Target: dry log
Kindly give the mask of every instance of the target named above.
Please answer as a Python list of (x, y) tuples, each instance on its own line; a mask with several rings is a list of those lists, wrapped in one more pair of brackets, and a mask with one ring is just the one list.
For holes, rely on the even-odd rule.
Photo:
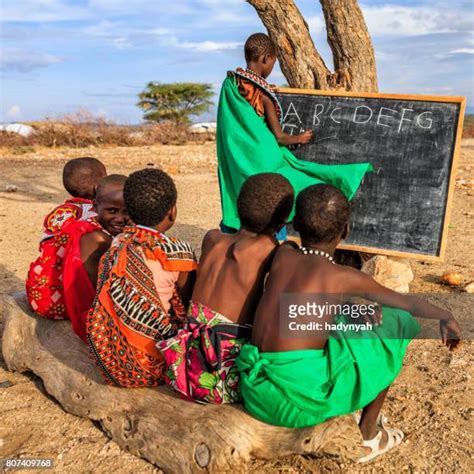
[(47, 392), (55, 398), (68, 413), (98, 421), (109, 436), (123, 448), (147, 460), (167, 472), (218, 472), (243, 467), (252, 458), (275, 459), (286, 455), (320, 453), (339, 456), (343, 459), (356, 459), (360, 454), (360, 433), (351, 416), (335, 418), (319, 426), (302, 429), (289, 429), (270, 426), (252, 418), (244, 412), (240, 406), (204, 406), (183, 401), (166, 387), (155, 389), (126, 389), (107, 386), (103, 382), (94, 362), (90, 359), (86, 345), (72, 332), (68, 321), (52, 321), (33, 316), (28, 308), (24, 294), (5, 297), (5, 325), (3, 339), (3, 356), (10, 371), (31, 371), (42, 379)]

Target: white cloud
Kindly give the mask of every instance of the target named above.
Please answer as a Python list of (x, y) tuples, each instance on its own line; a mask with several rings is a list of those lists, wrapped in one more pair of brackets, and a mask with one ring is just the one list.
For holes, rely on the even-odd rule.
[(6, 114), (8, 118), (15, 120), (21, 118), (22, 113), (21, 108), (19, 105), (12, 105), (14, 106), (10, 107)]
[(87, 35), (102, 39), (107, 43), (120, 50), (127, 49), (143, 43), (147, 43), (161, 37), (172, 33), (172, 30), (165, 28), (131, 28), (120, 22), (114, 22), (107, 20), (103, 20), (98, 23), (90, 25), (84, 28), (82, 32)]
[(0, 68), (4, 70), (13, 70), (21, 72), (28, 72), (34, 69), (48, 66), (59, 63), (64, 61), (64, 58), (46, 53), (16, 48), (0, 48)]
[(191, 42), (186, 41), (180, 42), (174, 38), (169, 41), (170, 45), (178, 48), (183, 49), (191, 50), (199, 52), (215, 52), (229, 50), (234, 50), (242, 47), (242, 43), (238, 42), (219, 42), (213, 41)]
[[(370, 33), (374, 36), (417, 36), (438, 33), (445, 33), (462, 31), (466, 32), (471, 30), (474, 23), (474, 14), (472, 10), (454, 9), (448, 10), (438, 5), (432, 7), (418, 6), (405, 6), (390, 4), (371, 6), (361, 4), (361, 8)], [(323, 15), (307, 17), (307, 21), (311, 32), (317, 34), (325, 34), (325, 24)]]
[(474, 48), (459, 48), (449, 51), (449, 54), (474, 54)]

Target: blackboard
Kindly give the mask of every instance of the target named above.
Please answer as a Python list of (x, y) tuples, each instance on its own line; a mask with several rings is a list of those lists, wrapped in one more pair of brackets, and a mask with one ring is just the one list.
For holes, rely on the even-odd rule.
[(360, 188), (351, 205), (351, 234), (340, 248), (429, 260), (440, 260), (444, 259), (451, 201), (454, 189), (454, 178), (460, 145), (465, 104), (465, 98), (320, 91), (279, 88), (276, 92), (282, 107), (282, 127), (285, 132), (293, 134), (312, 128), (315, 136), (308, 145), (295, 147), (292, 151), (299, 159), (326, 164), (337, 164), (371, 162), (375, 172), (366, 175)]

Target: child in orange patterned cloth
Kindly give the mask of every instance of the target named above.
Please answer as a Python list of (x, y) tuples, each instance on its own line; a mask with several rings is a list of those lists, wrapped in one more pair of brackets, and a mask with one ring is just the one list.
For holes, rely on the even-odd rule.
[(95, 194), (95, 189), (100, 180), (107, 175), (105, 167), (98, 159), (90, 157), (84, 157), (69, 160), (63, 168), (63, 185), (72, 197), (57, 207), (47, 215), (44, 221), (44, 228), (39, 247), (40, 255), (30, 266), (26, 283), (26, 292), (29, 303), (36, 314), (51, 319), (67, 319), (63, 289), (62, 274), (63, 260), (67, 236), (59, 234), (66, 223), (73, 221), (89, 221), (97, 216), (94, 209), (93, 199)]
[(164, 338), (174, 336), (183, 323), (193, 286), (197, 265), (193, 250), (188, 243), (178, 239), (169, 237), (164, 233), (174, 224), (177, 213), (176, 207), (177, 193), (173, 180), (163, 171), (156, 169), (145, 169), (131, 174), (125, 183), (124, 190), (125, 203), (131, 218), (137, 225), (133, 227), (126, 227), (103, 257), (99, 274), (96, 299), (87, 320), (87, 337), (91, 351), (107, 383), (125, 387), (152, 387), (162, 383), (163, 359), (155, 345)]

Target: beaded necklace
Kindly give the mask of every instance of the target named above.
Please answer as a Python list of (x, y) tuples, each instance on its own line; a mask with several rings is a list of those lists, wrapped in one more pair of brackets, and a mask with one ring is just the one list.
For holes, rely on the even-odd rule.
[(321, 250), (308, 248), (301, 245), (297, 248), (305, 255), (309, 254), (312, 255), (316, 255), (321, 256), (326, 258), (334, 265), (337, 263), (333, 261), (333, 257), (328, 253)]

